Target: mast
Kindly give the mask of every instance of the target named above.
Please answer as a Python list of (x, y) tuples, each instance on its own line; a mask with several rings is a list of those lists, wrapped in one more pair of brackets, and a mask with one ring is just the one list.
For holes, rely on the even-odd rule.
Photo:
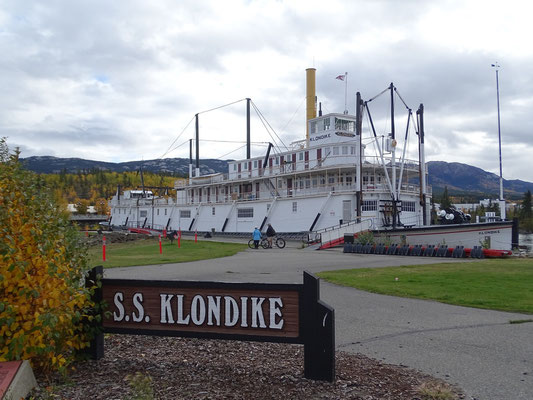
[(246, 158), (249, 159), (251, 158), (251, 139), (250, 118), (250, 103), (251, 99), (250, 98), (246, 98), (246, 121), (247, 119), (246, 128), (247, 135), (246, 138)]
[(356, 157), (357, 161), (356, 168), (357, 196), (357, 203), (356, 208), (357, 216), (362, 217), (362, 203), (363, 199), (362, 182), (362, 160), (363, 156), (362, 151), (362, 111), (363, 103), (360, 92), (356, 92), (356, 136), (359, 142), (359, 146), (355, 148), (357, 150)]
[(193, 139), (189, 139), (189, 178), (192, 178), (193, 176)]
[(417, 111), (419, 131), (419, 160), (420, 182), (420, 204), (422, 208), (423, 225), (427, 225), (427, 216), (426, 211), (427, 207), (426, 202), (426, 167), (425, 160), (424, 137), (424, 107), (422, 103), (421, 103)]
[(195, 175), (196, 177), (200, 176), (199, 154), (199, 116), (197, 113), (195, 116), (195, 122), (196, 142), (196, 168)]
[(393, 212), (392, 225), (393, 229), (396, 228), (397, 208), (396, 185), (397, 187), (396, 176), (396, 165), (395, 154), (396, 146), (395, 133), (394, 110), (394, 86), (392, 81), (390, 85), (391, 107), (391, 153), (392, 183), (392, 206)]
[(500, 116), (499, 86), (499, 65), (500, 64), (496, 63), (491, 65), (496, 68), (496, 74), (497, 96), (497, 105), (498, 127), (499, 151), (499, 169), (500, 175), (499, 180), (500, 188), (499, 197), (500, 215), (502, 220), (506, 220), (506, 212), (504, 196), (503, 191), (503, 183), (502, 164), (501, 141)]

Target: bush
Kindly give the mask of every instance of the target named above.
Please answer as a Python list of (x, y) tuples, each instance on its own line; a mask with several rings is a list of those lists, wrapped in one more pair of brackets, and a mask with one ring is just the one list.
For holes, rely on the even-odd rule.
[(75, 351), (87, 346), (89, 337), (82, 321), (91, 307), (90, 291), (84, 287), (84, 275), (87, 269), (85, 250), (81, 244), (79, 235), (69, 223), (68, 218), (55, 203), (51, 195), (43, 185), (38, 176), (21, 168), (17, 153), (10, 155), (5, 139), (0, 139), (0, 361), (29, 359), (33, 366), (44, 371), (56, 370), (65, 371), (65, 367), (74, 360)]

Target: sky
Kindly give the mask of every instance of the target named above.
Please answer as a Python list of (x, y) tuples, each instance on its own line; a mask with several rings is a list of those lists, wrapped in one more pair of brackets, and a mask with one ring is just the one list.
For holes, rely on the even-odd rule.
[[(409, 0), (330, 0), (326, 2), (314, 0), (160, 0), (156, 2), (91, 0), (2, 0), (0, 10), (0, 137), (6, 137), (10, 148), (20, 147), (22, 157), (45, 155), (115, 162), (189, 156), (188, 140), (194, 137), (194, 115), (199, 112), (200, 158), (245, 158), (246, 127), (244, 98), (252, 98), (252, 156), (261, 156), (274, 131), (285, 144), (305, 138), (305, 68), (316, 68), (317, 96), (324, 112), (343, 112), (347, 88), (347, 110), (353, 115), (356, 91), (367, 101), (393, 83), (401, 97), (414, 112), (422, 102), (425, 108), (426, 160), (468, 163), (499, 175), (498, 128), (496, 70), (491, 64), (498, 63), (503, 178), (533, 181), (533, 57), (531, 12), (533, 8), (529, 1)], [(370, 103), (378, 136), (390, 133), (387, 94)], [(404, 136), (408, 111), (397, 99), (395, 109), (397, 136)], [(410, 129), (407, 154), (416, 159), (416, 136)], [(347, 72), (349, 78), (344, 82), (334, 78)], [(368, 120), (364, 122), (365, 136), (369, 135)], [(265, 120), (257, 117), (256, 108)]]

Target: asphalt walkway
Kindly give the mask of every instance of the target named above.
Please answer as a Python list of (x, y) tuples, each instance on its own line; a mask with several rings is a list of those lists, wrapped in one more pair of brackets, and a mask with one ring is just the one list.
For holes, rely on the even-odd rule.
[[(336, 345), (338, 350), (361, 353), (384, 362), (411, 367), (456, 384), (464, 390), (468, 399), (485, 400), (533, 400), (533, 323), (510, 324), (509, 321), (532, 319), (531, 315), (484, 310), (447, 305), (431, 301), (407, 299), (370, 293), (321, 282), (321, 298), (336, 309)], [(318, 251), (297, 249), (298, 243), (290, 243), (286, 249), (247, 250), (230, 257), (186, 263), (109, 269), (104, 274), (110, 278), (283, 283), (301, 283), (303, 271), (315, 272), (345, 268), (381, 267), (457, 261), (452, 259), (351, 254), (345, 254), (339, 249)]]

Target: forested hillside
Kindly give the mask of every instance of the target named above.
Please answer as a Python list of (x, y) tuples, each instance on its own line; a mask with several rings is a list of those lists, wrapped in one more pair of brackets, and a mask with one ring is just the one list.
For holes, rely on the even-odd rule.
[[(64, 172), (57, 174), (40, 174), (46, 185), (54, 194), (57, 199), (63, 204), (76, 204), (78, 208), (78, 213), (84, 213), (89, 205), (94, 205), (98, 214), (105, 214), (108, 210), (107, 201), (115, 194), (119, 185), (121, 190), (133, 189), (142, 186), (141, 174), (136, 172), (106, 172), (99, 170), (92, 170), (73, 174)], [(173, 188), (177, 178), (163, 174), (159, 174), (144, 172), (143, 177), (145, 187), (156, 188)], [(161, 194), (164, 194), (164, 190), (161, 190)]]

